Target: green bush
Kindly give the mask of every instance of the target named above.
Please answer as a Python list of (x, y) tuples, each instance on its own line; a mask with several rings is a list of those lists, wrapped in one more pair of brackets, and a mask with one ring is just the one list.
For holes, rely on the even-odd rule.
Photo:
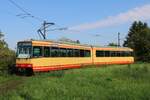
[(15, 52), (11, 50), (8, 48), (8, 44), (5, 42), (4, 38), (4, 34), (2, 34), (1, 30), (0, 32), (0, 72), (3, 72), (1, 71), (6, 70), (12, 67), (13, 65), (14, 63), (15, 65)]
[(0, 70), (2, 71), (3, 70), (7, 70), (15, 64), (15, 52), (7, 48), (2, 48), (4, 49), (0, 49), (1, 53), (0, 51)]

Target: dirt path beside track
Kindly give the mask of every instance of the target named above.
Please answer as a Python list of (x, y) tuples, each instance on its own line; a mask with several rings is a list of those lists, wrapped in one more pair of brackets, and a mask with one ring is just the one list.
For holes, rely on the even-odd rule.
[(25, 82), (26, 78), (21, 78), (17, 79), (11, 80), (13, 79), (11, 79), (2, 83), (1, 85), (0, 83), (0, 95), (2, 95), (8, 92), (9, 91), (10, 91), (17, 88), (18, 87)]

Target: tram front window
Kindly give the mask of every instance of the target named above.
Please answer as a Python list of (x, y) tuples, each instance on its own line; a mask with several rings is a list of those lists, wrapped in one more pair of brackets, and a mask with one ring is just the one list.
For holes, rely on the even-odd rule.
[(20, 43), (18, 44), (17, 53), (17, 58), (30, 58), (31, 56), (31, 46), (27, 45), (25, 45)]

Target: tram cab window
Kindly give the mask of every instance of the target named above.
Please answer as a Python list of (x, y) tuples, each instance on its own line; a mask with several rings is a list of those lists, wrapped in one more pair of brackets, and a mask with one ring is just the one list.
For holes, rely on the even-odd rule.
[(30, 58), (31, 56), (31, 54), (32, 50), (31, 52), (32, 46), (30, 42), (18, 42), (17, 45), (17, 53), (16, 57), (19, 58)]
[(29, 46), (21, 46), (17, 48), (17, 58), (30, 58), (31, 56), (31, 47)]
[(42, 57), (42, 47), (33, 47), (33, 57)]

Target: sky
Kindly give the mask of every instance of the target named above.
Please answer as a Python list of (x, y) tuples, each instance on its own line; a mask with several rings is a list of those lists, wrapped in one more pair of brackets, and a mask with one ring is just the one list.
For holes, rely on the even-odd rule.
[(134, 21), (138, 21), (140, 20), (149, 24), (150, 24), (150, 0), (12, 0), (13, 1), (35, 17), (41, 18), (39, 20), (29, 17), (24, 17), (24, 12), (23, 12), (10, 2), (11, 0), (1, 0), (0, 13), (1, 11), (0, 18), (0, 29), (5, 35), (5, 39), (9, 45), (10, 48), (15, 49), (16, 47), (16, 43), (21, 40), (34, 39), (40, 39), (37, 31), (41, 26), (44, 19), (48, 22), (53, 22), (56, 24), (48, 29), (50, 30), (56, 28), (62, 28), (67, 27), (67, 30), (63, 30), (47, 31), (47, 38), (53, 40), (57, 40), (64, 37), (74, 40), (80, 40), (81, 43), (85, 44), (98, 45), (103, 46), (108, 44), (112, 42), (117, 43), (117, 37), (118, 32), (120, 33), (121, 43), (122, 44), (126, 37), (130, 27)]

